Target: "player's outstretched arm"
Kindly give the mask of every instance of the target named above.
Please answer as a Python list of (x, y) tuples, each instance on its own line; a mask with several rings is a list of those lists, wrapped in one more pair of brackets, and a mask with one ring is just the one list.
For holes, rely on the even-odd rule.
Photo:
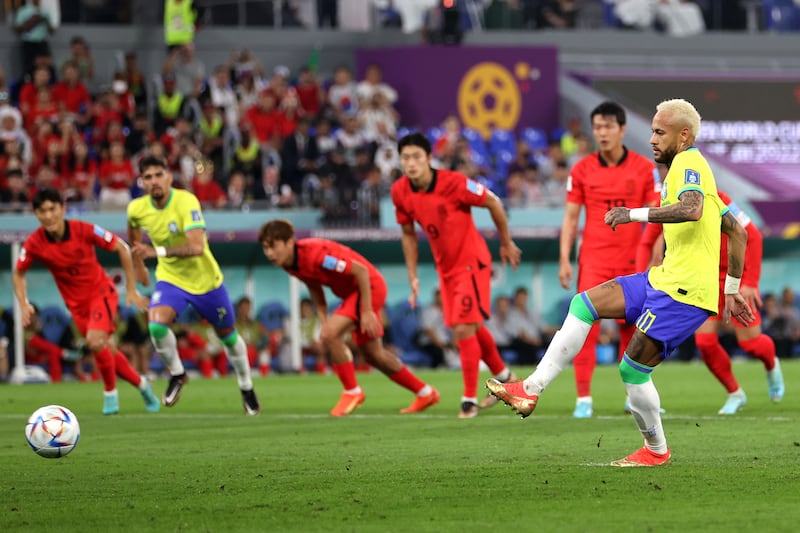
[(137, 277), (134, 272), (134, 264), (130, 249), (124, 240), (117, 238), (115, 250), (119, 256), (121, 265), (125, 274), (126, 288), (126, 305), (133, 305), (138, 309), (142, 311), (148, 310), (149, 299), (140, 294), (136, 286), (136, 281)]
[(32, 304), (28, 301), (27, 292), (27, 284), (25, 276), (25, 272), (15, 269), (13, 273), (13, 286), (16, 297), (20, 304), (22, 314), (21, 318), (23, 327), (28, 327), (31, 322), (31, 318), (35, 311)]
[(499, 199), (493, 192), (489, 191), (486, 197), (484, 206), (488, 209), (495, 225), (497, 229), (500, 242), (500, 257), (503, 264), (510, 264), (515, 271), (521, 260), (521, 251), (513, 241), (510, 232), (507, 215), (502, 203)]
[(416, 306), (419, 290), (419, 283), (417, 274), (418, 258), (418, 240), (414, 224), (405, 224), (401, 226), (402, 231), (401, 242), (402, 248), (407, 269), (411, 292), (408, 301), (412, 308)]

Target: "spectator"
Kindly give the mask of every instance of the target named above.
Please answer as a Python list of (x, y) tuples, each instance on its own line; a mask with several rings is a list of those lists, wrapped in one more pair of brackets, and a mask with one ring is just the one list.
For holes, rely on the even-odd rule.
[(186, 117), (188, 114), (189, 106), (185, 96), (176, 89), (176, 83), (175, 76), (171, 73), (166, 73), (162, 75), (163, 91), (158, 97), (156, 106), (154, 112), (153, 124), (156, 135), (160, 136), (165, 132), (167, 128), (174, 125), (178, 117)]
[(121, 210), (126, 208), (132, 197), (130, 189), (133, 185), (137, 175), (130, 160), (126, 156), (124, 145), (120, 142), (112, 142), (109, 151), (109, 159), (102, 162), (99, 169), (99, 182), (101, 187), (99, 196), (100, 208), (106, 210)]
[(83, 142), (76, 142), (71, 151), (66, 158), (65, 172), (67, 185), (64, 196), (67, 201), (79, 202), (94, 201), (94, 189), (98, 176), (98, 166), (96, 161), (90, 157), (88, 146)]
[(264, 170), (262, 179), (254, 184), (254, 199), (264, 203), (267, 207), (272, 208), (276, 207), (281, 208), (292, 207), (298, 202), (295, 194), (289, 185), (285, 184), (281, 184), (279, 171), (277, 167), (273, 166), (268, 166)]
[(365, 179), (363, 179), (357, 193), (358, 207), (359, 225), (370, 227), (380, 227), (380, 208), (381, 200), (389, 196), (389, 184), (383, 182), (380, 171), (376, 166), (371, 166), (366, 172)]
[(454, 153), (456, 143), (461, 137), (461, 123), (459, 119), (456, 115), (448, 115), (442, 122), (441, 134), (436, 139), (432, 139), (434, 156), (438, 159), (451, 158)]
[(42, 9), (40, 0), (28, 0), (25, 5), (18, 9), (15, 16), (15, 30), (21, 39), (22, 61), (23, 72), (29, 72), (34, 66), (34, 59), (37, 55), (50, 54), (50, 50), (48, 41), (49, 37), (54, 31), (54, 26), (49, 13)]
[[(8, 105), (0, 106), (0, 142), (4, 143), (4, 154), (6, 158), (6, 166), (10, 166), (12, 158), (18, 158), (18, 165), (27, 167), (31, 162), (33, 156), (32, 151), (32, 141), (28, 134), (23, 127), (23, 121), (22, 114), (15, 108)], [(14, 146), (9, 146), (10, 142)]]
[(228, 201), (226, 207), (233, 209), (246, 209), (253, 200), (252, 188), (246, 176), (240, 171), (233, 171), (228, 178), (227, 195)]
[(310, 134), (310, 122), (306, 116), (298, 120), (295, 131), (284, 139), (281, 152), (282, 166), (282, 182), (289, 184), (296, 193), (301, 193), (304, 177), (317, 171), (317, 161), (320, 154), (317, 146), (316, 137)]
[(402, 174), (399, 156), (395, 142), (386, 142), (378, 146), (375, 153), (374, 164), (380, 169), (382, 180), (386, 183), (391, 184)]
[(331, 112), (331, 118), (340, 124), (344, 123), (346, 117), (353, 116), (358, 112), (357, 91), (356, 83), (352, 79), (352, 74), (349, 68), (345, 66), (339, 66), (335, 71), (333, 79), (333, 83), (328, 90), (328, 102)]
[(236, 317), (235, 324), (236, 329), (243, 338), (247, 346), (248, 358), (250, 366), (253, 367), (256, 362), (259, 358), (259, 353), (266, 350), (268, 341), (262, 329), (261, 325), (252, 315), (252, 300), (244, 295), (235, 304), (234, 308)]
[(168, 55), (162, 67), (162, 75), (172, 74), (175, 79), (175, 90), (186, 98), (190, 102), (195, 106), (202, 91), (206, 73), (205, 64), (196, 57), (194, 44), (190, 43), (181, 46), (177, 46), (172, 49)]
[(509, 329), (509, 316), (511, 308), (511, 301), (509, 297), (504, 295), (498, 295), (495, 299), (492, 314), (488, 321), (486, 322), (486, 326), (492, 334), (496, 344), (502, 355), (504, 351), (514, 350), (514, 338)]
[(572, 118), (567, 121), (567, 130), (562, 135), (559, 140), (561, 144), (563, 155), (568, 158), (576, 152), (578, 148), (578, 139), (581, 137), (587, 137), (585, 132), (583, 131), (580, 119)]
[(318, 28), (322, 28), (328, 25), (334, 29), (339, 27), (338, 18), (338, 0), (317, 0), (316, 4), (317, 20)]
[(244, 75), (250, 76), (252, 80), (256, 82), (258, 92), (263, 88), (262, 81), (265, 75), (265, 71), (262, 65), (255, 57), (249, 49), (244, 48), (239, 50), (233, 50), (228, 60), (227, 66), (232, 73), (232, 78), (238, 83)]
[(257, 138), (252, 133), (252, 125), (246, 124), (241, 128), (238, 141), (234, 149), (230, 166), (232, 172), (241, 172), (246, 176), (248, 183), (252, 183), (257, 179), (261, 179), (263, 172), (262, 159), (262, 152)]
[(431, 357), (431, 367), (436, 368), (446, 364), (446, 351), (454, 349), (449, 331), (444, 322), (444, 316), (442, 307), (440, 290), (436, 288), (433, 293), (433, 297), (430, 304), (422, 308), (419, 323), (420, 330), (414, 340), (417, 347)]
[(164, 29), (165, 41), (168, 53), (172, 52), (174, 48), (193, 43), (196, 29), (196, 22), (199, 18), (200, 12), (194, 5), (193, 0), (165, 0), (164, 9)]
[(382, 81), (382, 70), (380, 66), (376, 64), (371, 64), (366, 68), (364, 80), (358, 83), (356, 89), (359, 105), (367, 105), (372, 99), (374, 95), (380, 93), (385, 99), (385, 103), (391, 106), (395, 104), (398, 96), (397, 92), (394, 88)]
[(520, 171), (516, 170), (509, 173), (505, 181), (505, 193), (504, 197), (505, 203), (508, 208), (522, 208), (528, 206), (528, 199), (524, 184), (523, 173)]
[(217, 209), (223, 208), (227, 203), (227, 197), (218, 182), (214, 180), (214, 167), (212, 161), (199, 161), (196, 167), (196, 172), (191, 183), (191, 187), (192, 191), (198, 199), (204, 209), (210, 208)]
[(26, 210), (31, 205), (22, 170), (18, 168), (7, 169), (5, 176), (5, 187), (0, 188), (0, 211), (8, 213), (20, 213)]
[(94, 69), (94, 61), (89, 47), (83, 37), (75, 36), (70, 41), (70, 48), (71, 56), (64, 64), (71, 63), (76, 67), (79, 81), (87, 87), (91, 87), (94, 81), (95, 74)]
[(126, 126), (131, 124), (136, 114), (137, 106), (134, 95), (129, 88), (125, 76), (124, 72), (116, 72), (113, 77), (111, 88), (112, 93), (117, 97), (120, 106), (120, 110), (123, 115)]
[(127, 154), (136, 155), (143, 151), (146, 147), (154, 141), (155, 137), (150, 128), (146, 114), (137, 112), (133, 119), (132, 126), (125, 140), (125, 146)]
[(683, 37), (700, 34), (704, 32), (706, 28), (702, 10), (696, 3), (688, 0), (660, 0), (655, 7), (658, 25), (662, 28), (667, 35), (675, 37)]
[(512, 348), (518, 352), (520, 364), (536, 364), (539, 359), (539, 351), (543, 348), (542, 335), (542, 328), (539, 322), (528, 309), (528, 302), (529, 292), (523, 287), (519, 287), (515, 290), (512, 300), (512, 305), (508, 315), (507, 329), (512, 338)]
[(239, 112), (238, 101), (236, 93), (231, 85), (230, 78), (230, 70), (226, 66), (220, 65), (215, 68), (213, 76), (209, 78), (204, 93), (200, 99), (204, 101), (210, 101), (212, 105), (222, 112), (225, 119), (225, 123), (228, 128), (233, 128), (238, 126), (239, 120)]
[(328, 155), (337, 148), (337, 140), (333, 135), (330, 121), (325, 118), (321, 118), (317, 124), (316, 131), (316, 139), (321, 161), (318, 163), (321, 164), (326, 160)]
[(22, 85), (19, 94), (19, 105), (20, 111), (23, 116), (27, 116), (31, 109), (36, 103), (39, 88), (45, 88), (50, 86), (53, 79), (50, 69), (45, 66), (40, 66), (34, 69), (31, 79)]
[(342, 148), (348, 164), (355, 165), (355, 154), (358, 149), (366, 147), (368, 142), (360, 126), (359, 119), (355, 116), (348, 116), (344, 118), (343, 126), (335, 132), (334, 137), (337, 142), (337, 146)]
[(91, 98), (88, 90), (79, 77), (79, 73), (77, 65), (72, 61), (66, 61), (62, 68), (62, 81), (54, 85), (52, 91), (52, 97), (61, 112), (71, 115), (81, 127), (85, 126), (88, 122), (91, 110)]
[(309, 298), (302, 298), (300, 302), (300, 325), (301, 349), (304, 356), (312, 356), (315, 360), (315, 371), (320, 374), (324, 374), (328, 373), (327, 354), (320, 340), (321, 324), (314, 307), (312, 300)]
[(275, 93), (269, 89), (265, 89), (259, 96), (257, 104), (249, 108), (245, 113), (243, 120), (252, 126), (254, 135), (263, 148), (273, 136), (277, 136), (281, 139), (289, 135), (294, 131), (295, 125), (294, 117), (277, 108), (277, 102)]
[(398, 113), (391, 105), (383, 92), (376, 91), (373, 95), (364, 105), (359, 108), (358, 119), (358, 123), (361, 128), (361, 135), (365, 141), (375, 146), (397, 140)]
[(59, 111), (58, 107), (52, 97), (52, 93), (50, 87), (41, 87), (37, 89), (36, 99), (33, 105), (29, 110), (27, 114), (22, 115), (29, 131), (33, 131), (37, 125), (44, 122), (53, 123), (58, 119)]
[(212, 100), (205, 100), (202, 105), (202, 112), (198, 126), (199, 132), (199, 142), (200, 150), (204, 157), (211, 160), (217, 170), (221, 172), (224, 161), (224, 144), (226, 136), (226, 126), (222, 115), (213, 104)]
[(101, 143), (106, 140), (109, 123), (115, 121), (122, 124), (125, 119), (119, 99), (109, 88), (104, 88), (97, 98), (92, 110), (93, 119), (92, 124), (91, 143), (98, 152), (101, 147)]
[(325, 100), (325, 93), (319, 81), (312, 70), (308, 66), (304, 66), (299, 70), (297, 83), (294, 86), (302, 113), (309, 121), (314, 122), (320, 113)]
[(141, 71), (137, 61), (137, 56), (135, 51), (129, 51), (125, 53), (124, 64), (124, 77), (130, 91), (134, 98), (137, 110), (142, 111), (147, 104), (147, 80), (145, 76)]

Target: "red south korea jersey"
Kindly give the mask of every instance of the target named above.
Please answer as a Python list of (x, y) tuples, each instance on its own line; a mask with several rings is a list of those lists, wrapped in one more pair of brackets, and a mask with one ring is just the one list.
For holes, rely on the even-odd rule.
[(374, 286), (385, 283), (375, 266), (351, 248), (330, 240), (314, 238), (307, 238), (296, 241), (293, 264), (284, 270), (307, 284), (313, 285), (318, 283), (329, 288), (337, 297), (344, 298), (358, 291), (358, 284), (356, 279), (352, 274), (352, 265), (354, 260), (368, 269), (370, 278), (370, 284)]
[(41, 226), (28, 237), (22, 247), (16, 266), (17, 271), (26, 272), (36, 259), (41, 262), (51, 273), (66, 305), (70, 308), (79, 307), (92, 301), (99, 289), (113, 284), (96, 257), (95, 246), (111, 252), (116, 246), (117, 238), (114, 234), (96, 225), (76, 220), (66, 220), (63, 239), (57, 242), (52, 240)]
[(483, 185), (458, 172), (438, 169), (434, 169), (433, 178), (427, 190), (419, 190), (414, 187), (408, 177), (404, 175), (392, 185), (391, 194), (395, 209), (397, 223), (401, 225), (413, 225), (416, 221), (427, 234), (434, 260), (441, 276), (471, 266), (477, 261), (487, 265), (491, 263), (491, 255), (485, 241), (476, 228), (471, 211), (472, 206), (483, 206), (489, 193)]
[(642, 233), (643, 225), (638, 223), (620, 225), (614, 230), (604, 222), (604, 214), (613, 207), (624, 207), (633, 208), (659, 205), (661, 186), (659, 175), (654, 163), (642, 156), (625, 148), (621, 160), (614, 166), (610, 166), (597, 152), (583, 158), (574, 165), (568, 179), (566, 201), (585, 206), (585, 219), (578, 263), (590, 262), (618, 266), (630, 265), (632, 273), (635, 263), (637, 246)]

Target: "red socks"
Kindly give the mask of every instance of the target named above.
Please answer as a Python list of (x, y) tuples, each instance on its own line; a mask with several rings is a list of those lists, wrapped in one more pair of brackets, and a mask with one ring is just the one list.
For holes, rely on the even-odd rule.
[(763, 362), (765, 368), (768, 372), (775, 367), (776, 351), (774, 341), (768, 336), (763, 333), (756, 338), (739, 342), (739, 346), (748, 353), (759, 359)]
[(464, 388), (463, 396), (466, 398), (477, 398), (477, 385), (479, 373), (479, 365), (481, 358), (481, 345), (476, 334), (465, 339), (457, 341), (462, 370), (462, 376)]
[(141, 376), (134, 369), (125, 355), (121, 352), (117, 351), (114, 356), (115, 367), (117, 375), (132, 385), (138, 388), (141, 383)]
[(482, 360), (486, 363), (491, 373), (495, 376), (501, 373), (506, 369), (506, 365), (501, 356), (497, 348), (495, 340), (491, 333), (485, 325), (481, 325), (477, 332), (476, 336), (480, 346)]
[(600, 329), (599, 323), (595, 322), (591, 328), (584, 344), (579, 352), (573, 360), (577, 393), (577, 397), (582, 397), (591, 396), (591, 383), (592, 377), (596, 364), (596, 347)]
[(404, 365), (402, 369), (389, 376), (388, 376), (391, 380), (405, 388), (415, 393), (415, 394), (424, 388), (425, 384)]
[(711, 372), (720, 382), (726, 389), (728, 393), (732, 393), (739, 389), (739, 385), (735, 377), (732, 372), (731, 364), (729, 355), (722, 346), (719, 340), (717, 333), (697, 333), (695, 336), (695, 342), (703, 360)]
[(352, 360), (344, 363), (336, 363), (332, 365), (333, 370), (342, 384), (345, 390), (351, 390), (359, 387), (355, 374), (355, 368)]
[(110, 348), (107, 345), (105, 348), (94, 353), (97, 367), (102, 377), (104, 385), (104, 391), (109, 392), (116, 388), (116, 378), (115, 359), (111, 352)]

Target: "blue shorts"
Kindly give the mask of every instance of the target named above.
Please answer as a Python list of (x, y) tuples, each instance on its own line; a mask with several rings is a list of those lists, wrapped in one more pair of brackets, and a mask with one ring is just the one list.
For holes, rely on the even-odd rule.
[(235, 318), (233, 307), (227, 291), (224, 284), (213, 290), (203, 294), (192, 294), (170, 283), (163, 281), (157, 281), (151, 297), (149, 307), (167, 306), (172, 308), (178, 316), (189, 304), (216, 329), (226, 329), (234, 326)]
[(689, 337), (707, 320), (711, 313), (704, 309), (677, 301), (664, 292), (654, 289), (650, 284), (646, 273), (638, 273), (630, 275), (617, 277), (616, 280), (622, 287), (625, 299), (625, 320), (627, 324), (635, 324), (638, 329), (647, 336), (663, 344), (663, 358), (668, 357), (670, 353)]

